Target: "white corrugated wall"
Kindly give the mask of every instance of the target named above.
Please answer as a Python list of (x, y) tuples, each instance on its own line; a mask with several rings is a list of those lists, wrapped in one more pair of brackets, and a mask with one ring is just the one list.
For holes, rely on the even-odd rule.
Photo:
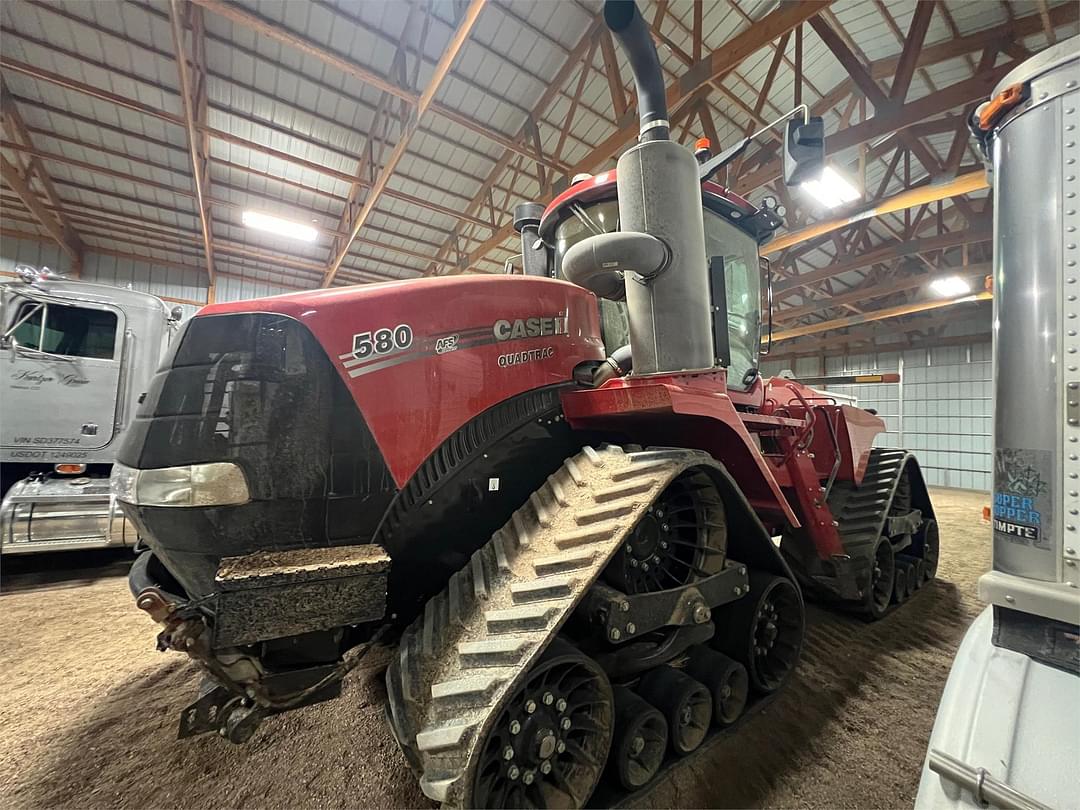
[[(852, 355), (824, 357), (824, 370), (818, 357), (797, 358), (793, 370), (802, 377), (901, 372), (901, 383), (822, 386), (840, 393), (856, 396), (861, 407), (876, 409), (886, 422), (888, 432), (879, 436), (876, 446), (904, 447), (917, 455), (928, 484), (989, 492), (992, 470), (992, 380), (991, 345), (988, 339), (973, 337), (971, 344)], [(763, 362), (762, 371), (766, 377), (792, 367), (791, 360)]]

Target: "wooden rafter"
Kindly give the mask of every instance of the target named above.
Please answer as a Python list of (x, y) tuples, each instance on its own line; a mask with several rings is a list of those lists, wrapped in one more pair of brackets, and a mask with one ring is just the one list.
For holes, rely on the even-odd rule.
[(829, 299), (777, 310), (776, 315), (777, 321), (782, 323), (791, 322), (819, 311), (823, 307), (830, 307), (863, 302), (926, 286), (935, 279), (959, 274), (969, 276), (983, 276), (990, 271), (992, 266), (988, 261), (971, 265), (941, 268), (939, 274), (908, 274), (887, 283), (877, 281), (857, 288), (849, 292), (833, 296)]
[(916, 69), (918, 54), (922, 47), (936, 5), (928, 0), (917, 3), (907, 35), (904, 41), (895, 75), (890, 90), (888, 99), (893, 105), (900, 104), (906, 99)]
[(400, 135), (394, 148), (385, 161), (362, 206), (350, 226), (348, 236), (343, 245), (331, 256), (321, 286), (328, 287), (333, 281), (352, 244), (374, 209), (399, 163), (408, 149), (410, 140), (418, 127), (420, 120), (431, 105), (452, 64), (467, 41), (485, 5), (487, 0), (471, 0), (427, 84), (417, 100), (408, 123)]
[[(892, 112), (900, 106), (906, 96), (909, 82), (915, 66), (914, 56), (919, 50), (909, 51), (905, 44), (894, 83), (896, 91), (903, 90), (903, 95), (886, 95), (873, 78), (867, 67), (851, 49), (838, 32), (821, 17), (810, 19), (811, 26), (844, 68), (862, 93), (875, 106), (875, 117)], [(919, 139), (900, 131), (898, 135), (931, 174), (936, 174), (941, 170), (936, 157)], [(912, 25), (912, 33), (917, 35), (915, 40), (920, 44), (934, 6), (928, 2), (919, 4)], [(902, 59), (905, 54), (910, 55), (907, 60)], [(902, 68), (906, 73), (900, 74)]]
[[(287, 45), (371, 86), (400, 98), (408, 103), (415, 109), (422, 103), (422, 94), (412, 91), (337, 53), (312, 40), (301, 36), (254, 13), (247, 11), (240, 5), (219, 0), (191, 0), (216, 14), (269, 38)], [(425, 111), (429, 108), (438, 115), (505, 148), (513, 150), (521, 148), (515, 140), (474, 119), (438, 102), (427, 101), (424, 105)]]
[[(591, 23), (579, 41), (569, 53), (563, 64), (534, 106), (531, 112), (532, 118), (539, 118), (550, 105), (578, 66), (582, 63), (582, 70), (588, 71), (596, 41), (603, 22), (597, 17)], [(488, 189), (494, 186), (518, 153), (507, 151), (497, 162), (481, 185), (473, 199), (465, 208), (465, 213), (474, 213), (485, 203)], [(512, 226), (504, 225), (481, 246), (490, 245), (481, 256), (502, 242), (513, 233)], [(436, 258), (442, 259), (449, 256), (453, 246), (452, 240), (448, 239), (436, 253)], [(469, 261), (468, 264), (462, 264), (456, 269), (463, 270), (475, 261)], [(523, 142), (527, 135), (523, 127), (519, 137)], [(427, 271), (432, 274), (436, 269), (433, 262)], [(475, 251), (469, 258), (476, 255)]]
[(904, 256), (951, 247), (988, 241), (992, 238), (992, 232), (988, 224), (962, 231), (947, 233), (942, 235), (883, 244), (863, 253), (843, 261), (833, 263), (825, 267), (798, 275), (774, 285), (774, 293), (778, 298), (801, 287), (827, 279), (838, 277), (850, 271), (872, 266), (878, 263)]
[[(32, 156), (21, 156), (13, 163), (5, 160), (3, 166), (3, 179), (19, 197), (31, 212), (39, 219), (39, 223), (57, 243), (69, 259), (75, 276), (80, 273), (84, 247), (82, 239), (65, 213), (61, 200), (53, 182), (39, 158)], [(4, 81), (0, 77), (0, 116), (4, 129), (15, 144), (29, 147), (33, 147), (33, 141)], [(44, 193), (45, 203), (38, 197), (33, 188), (35, 179)], [(45, 205), (51, 206), (51, 212)]]
[[(608, 82), (610, 94), (617, 121), (621, 119), (626, 113), (628, 108), (622, 77), (612, 37), (609, 30), (605, 27), (600, 30), (598, 39), (602, 54), (605, 74)], [(580, 98), (580, 93), (575, 95), (575, 99)], [(587, 73), (587, 66), (584, 72)]]
[[(384, 89), (380, 94), (357, 165), (355, 175), (336, 227), (337, 234), (332, 238), (329, 255), (334, 256), (346, 249), (349, 228), (361, 209), (363, 193), (375, 182), (374, 172), (380, 161), (386, 133), (393, 115), (393, 103), (396, 99), (401, 105), (398, 111), (399, 115), (406, 115), (408, 111), (406, 100)], [(418, 4), (410, 3), (409, 8), (389, 71), (391, 76), (395, 73), (409, 81), (407, 66), (408, 51), (407, 43)], [(417, 55), (414, 67), (418, 69), (429, 22), (430, 5), (427, 5), (423, 29), (417, 47)], [(404, 130), (404, 124), (399, 116), (399, 129)], [(394, 83), (392, 79), (387, 77), (386, 82)], [(414, 70), (412, 76), (418, 75), (418, 70)], [(376, 153), (376, 140), (380, 144)]]
[(772, 339), (774, 343), (793, 339), (799, 337), (848, 327), (856, 325), (951, 307), (964, 304), (987, 300), (993, 296), (988, 292), (982, 292), (956, 300), (932, 300), (878, 309), (855, 315), (791, 328), (773, 333)]
[[(207, 100), (205, 46), (202, 10), (193, 6), (184, 7), (176, 0), (169, 0), (169, 15), (183, 109), (183, 118), (188, 141), (194, 191), (201, 226), (208, 284), (208, 302), (212, 303), (215, 299), (216, 281), (214, 255), (212, 212), (207, 198), (210, 194), (209, 161), (209, 137), (198, 129), (198, 125), (206, 125)], [(185, 43), (183, 16), (188, 13), (188, 25), (191, 35), (191, 51), (189, 56)]]
[[(668, 85), (666, 92), (670, 120), (679, 120), (688, 112), (693, 112), (699, 91), (736, 68), (746, 58), (770, 42), (790, 31), (828, 6), (831, 0), (805, 0), (799, 3), (784, 5), (733, 37), (724, 46), (713, 51), (685, 72), (681, 78)], [(637, 134), (637, 120), (620, 126), (592, 150), (567, 173), (568, 177), (581, 172), (593, 172)], [(468, 266), (474, 265), (489, 252), (500, 245), (513, 235), (512, 223), (508, 223), (468, 254)], [(679, 107), (687, 107), (680, 113)]]

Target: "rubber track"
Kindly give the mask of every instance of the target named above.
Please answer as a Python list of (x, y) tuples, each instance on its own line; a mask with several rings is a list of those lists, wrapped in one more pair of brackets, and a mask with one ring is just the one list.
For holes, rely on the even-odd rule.
[(838, 530), (846, 552), (853, 557), (868, 558), (872, 555), (878, 539), (884, 530), (886, 519), (902, 472), (912, 455), (905, 450), (895, 449), (875, 448), (871, 451), (863, 481), (858, 487), (846, 482), (836, 483), (827, 501), (839, 526)]
[(423, 614), (406, 630), (387, 676), (399, 738), (422, 770), (421, 787), (427, 796), (448, 806), (460, 806), (469, 799), (472, 771), (489, 727), (494, 723), (504, 702), (557, 632), (648, 506), (679, 473), (691, 466), (717, 464), (705, 453), (683, 450), (655, 450), (627, 453), (618, 447), (587, 448), (566, 461), (449, 582), (446, 589), (427, 603)]

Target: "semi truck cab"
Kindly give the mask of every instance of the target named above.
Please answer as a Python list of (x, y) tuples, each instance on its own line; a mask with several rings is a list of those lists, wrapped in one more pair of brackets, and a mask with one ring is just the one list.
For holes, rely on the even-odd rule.
[(158, 297), (133, 290), (66, 279), (27, 267), (19, 267), (17, 280), (0, 286), (0, 392), (4, 412), (0, 425), (0, 462), (3, 466), (0, 514), (0, 554), (134, 544), (135, 534), (119, 512), (113, 509), (107, 484), (116, 444), (133, 420), (135, 407), (180, 320), (180, 308), (169, 309)]

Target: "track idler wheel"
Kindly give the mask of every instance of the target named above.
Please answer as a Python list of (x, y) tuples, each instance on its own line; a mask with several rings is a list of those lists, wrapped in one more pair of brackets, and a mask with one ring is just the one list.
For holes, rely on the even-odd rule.
[(713, 724), (719, 727), (731, 725), (740, 717), (746, 705), (749, 693), (749, 678), (745, 667), (727, 656), (703, 646), (699, 645), (690, 649), (686, 672), (709, 689), (713, 703)]
[(600, 779), (611, 745), (614, 722), (613, 692), (607, 676), (592, 659), (557, 637), (510, 697), (487, 736), (481, 752), (472, 794), (465, 806), (482, 808), (549, 807), (584, 807)]
[(645, 785), (655, 776), (663, 762), (668, 744), (668, 725), (662, 713), (626, 687), (614, 687), (616, 711), (614, 740), (608, 759), (608, 769), (623, 789), (630, 791), (637, 790)]
[(759, 693), (769, 694), (778, 690), (792, 673), (798, 661), (804, 637), (804, 607), (797, 588), (791, 580), (762, 571), (751, 571), (749, 579), (750, 593), (714, 615), (717, 629), (713, 645), (716, 649), (743, 664), (747, 671), (751, 687)]
[(658, 708), (664, 716), (668, 725), (671, 750), (682, 757), (697, 749), (703, 741), (708, 730), (712, 714), (712, 699), (708, 689), (702, 684), (682, 672), (666, 665), (649, 671), (642, 676), (637, 691), (647, 701)]
[(893, 598), (895, 585), (898, 574), (897, 563), (890, 540), (886, 537), (880, 537), (875, 547), (869, 584), (864, 597), (864, 609), (868, 617), (874, 620), (882, 618), (888, 610)]

